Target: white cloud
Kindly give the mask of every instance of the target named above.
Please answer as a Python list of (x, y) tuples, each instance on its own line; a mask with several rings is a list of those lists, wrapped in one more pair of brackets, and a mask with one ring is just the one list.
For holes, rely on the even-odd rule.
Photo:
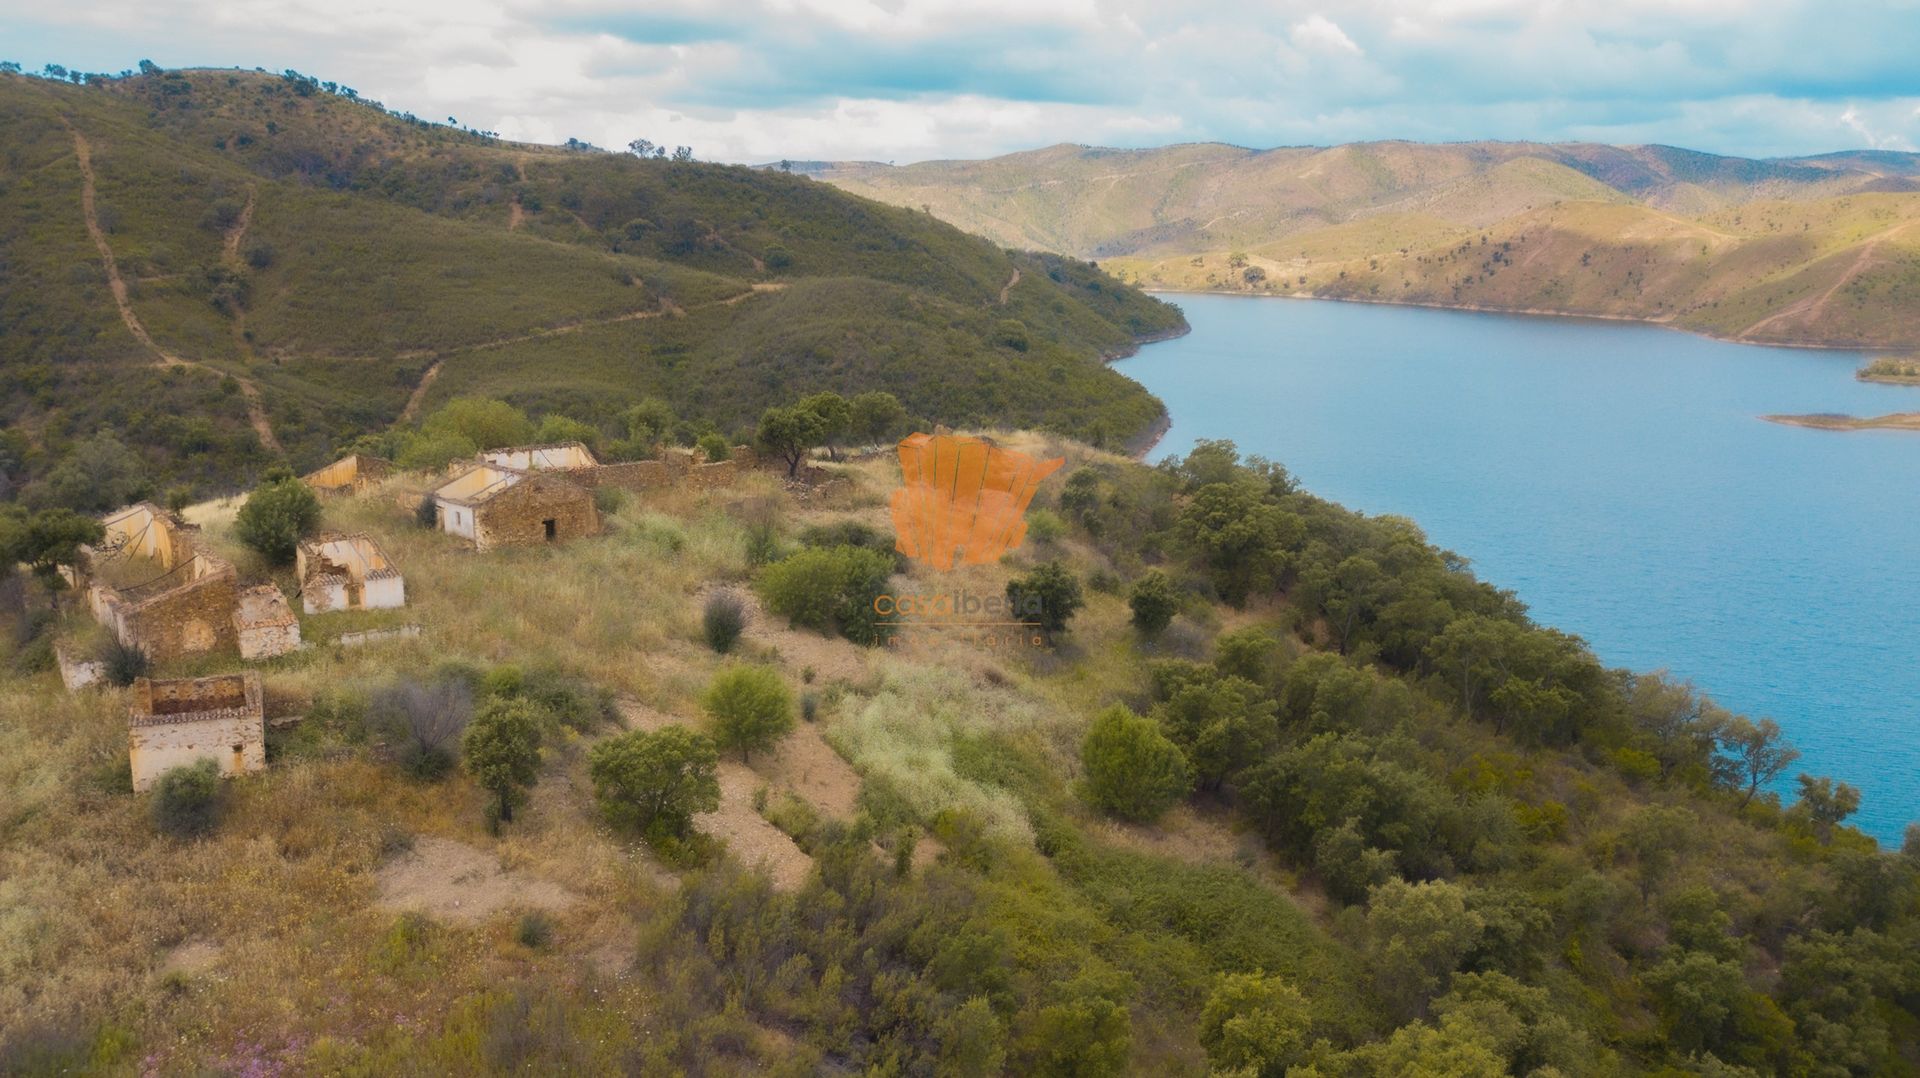
[(1360, 55), (1363, 51), (1345, 32), (1339, 25), (1322, 15), (1316, 13), (1294, 24), (1289, 33), (1290, 40), (1296, 47), (1306, 50)]
[(832, 156), (897, 160), (996, 153), (1060, 141), (1128, 144), (1213, 139), (1256, 145), (1383, 138), (1588, 138), (1666, 142), (1725, 152), (1778, 155), (1859, 146), (1907, 147), (1920, 138), (1920, 67), (1911, 62), (1914, 9), (1860, 0), (1555, 0), (1262, 0), (1198, 0), (1173, 6), (1146, 0), (490, 0), (191, 0), (73, 0), (0, 14), (0, 53), (35, 67), (50, 60), (89, 70), (120, 70), (147, 56), (165, 65), (292, 67), (350, 85), (392, 107), (548, 142), (575, 136), (613, 147), (640, 135), (728, 161)]

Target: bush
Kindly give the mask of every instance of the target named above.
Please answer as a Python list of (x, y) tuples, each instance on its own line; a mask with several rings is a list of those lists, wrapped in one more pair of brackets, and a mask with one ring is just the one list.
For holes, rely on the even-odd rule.
[(539, 911), (530, 911), (522, 916), (517, 923), (515, 936), (518, 942), (529, 949), (541, 949), (551, 942), (553, 934), (553, 924), (551, 918)]
[(444, 675), (426, 683), (397, 683), (375, 694), (371, 710), (376, 723), (397, 735), (401, 739), (398, 761), (403, 771), (420, 781), (437, 781), (450, 772), (455, 762), (454, 749), (473, 716), (474, 703), (471, 686), (459, 678)]
[(146, 652), (137, 645), (124, 643), (115, 636), (110, 635), (100, 649), (98, 657), (103, 666), (103, 675), (109, 684), (122, 687), (129, 686), (138, 678), (148, 676), (152, 663)]
[(711, 432), (700, 436), (696, 444), (708, 462), (717, 462), (731, 459), (732, 446), (728, 439), (717, 433)]
[(1145, 635), (1153, 637), (1165, 630), (1178, 610), (1179, 598), (1174, 586), (1164, 572), (1155, 569), (1149, 571), (1136, 582), (1129, 594), (1129, 605), (1132, 611), (1132, 624)]
[(884, 590), (895, 565), (892, 558), (875, 551), (849, 546), (802, 550), (763, 569), (757, 584), (770, 610), (795, 624), (826, 633), (836, 631), (858, 644), (872, 644), (878, 637), (873, 601)]
[(740, 666), (723, 671), (717, 675), (702, 699), (703, 706), (713, 722), (715, 742), (723, 749), (739, 749), (743, 761), (749, 760), (751, 751), (769, 749), (794, 728), (793, 702), (790, 692), (776, 671), (768, 667)]
[(637, 730), (611, 737), (594, 746), (589, 753), (589, 774), (603, 812), (612, 823), (645, 831), (651, 837), (686, 834), (695, 814), (716, 810), (720, 795), (716, 774), (718, 750), (711, 738), (674, 724), (653, 733)]
[(744, 631), (746, 620), (745, 605), (739, 596), (729, 591), (719, 591), (708, 596), (703, 609), (703, 630), (706, 641), (715, 652), (725, 655), (731, 651)]
[(1037, 509), (1028, 514), (1026, 535), (1037, 543), (1045, 545), (1050, 545), (1059, 541), (1066, 533), (1066, 525), (1060, 516), (1050, 510)]
[(1049, 639), (1063, 631), (1073, 616), (1084, 604), (1082, 589), (1077, 579), (1057, 562), (1050, 562), (1037, 567), (1026, 576), (1010, 580), (1006, 587), (1006, 594), (1016, 618), (1037, 623)]
[(597, 511), (604, 516), (615, 514), (627, 503), (627, 493), (618, 487), (606, 486), (598, 486), (593, 489), (593, 499)]
[(235, 532), (239, 539), (276, 566), (293, 562), (299, 541), (314, 532), (320, 522), (321, 506), (312, 491), (285, 469), (276, 468), (269, 472), (264, 482), (252, 492), (236, 517)]
[(1183, 751), (1162, 733), (1157, 723), (1116, 704), (1097, 716), (1083, 741), (1081, 753), (1088, 800), (1097, 807), (1127, 820), (1152, 822), (1191, 790), (1194, 776)]
[(195, 838), (209, 833), (218, 825), (224, 806), (224, 798), (219, 770), (214, 760), (202, 760), (194, 764), (171, 769), (161, 776), (154, 790), (152, 802), (153, 819), (159, 831), (177, 838)]

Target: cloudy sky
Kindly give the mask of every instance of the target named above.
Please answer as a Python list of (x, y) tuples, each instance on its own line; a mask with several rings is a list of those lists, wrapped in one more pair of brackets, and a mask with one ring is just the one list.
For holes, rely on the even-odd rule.
[(700, 158), (729, 161), (975, 157), (1061, 142), (1132, 146), (1211, 139), (1258, 147), (1385, 138), (1456, 140), (1479, 138), (1659, 142), (1751, 156), (1920, 146), (1920, 0), (1175, 0), (734, 0), (727, 2), (564, 0), (71, 0), (33, 5), (7, 0), (0, 7), (0, 59), (118, 72), (147, 57), (164, 66), (288, 67), (348, 85), (393, 107), (540, 142), (576, 137), (614, 147), (636, 137), (693, 146)]

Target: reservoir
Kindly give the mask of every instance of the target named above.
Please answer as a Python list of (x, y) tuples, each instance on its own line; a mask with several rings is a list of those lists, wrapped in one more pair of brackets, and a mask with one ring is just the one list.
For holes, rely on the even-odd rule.
[(1607, 665), (1670, 670), (1736, 712), (1776, 718), (1802, 756), (1774, 788), (1791, 802), (1798, 772), (1832, 776), (1861, 788), (1864, 806), (1851, 821), (1891, 846), (1920, 814), (1920, 432), (1830, 432), (1761, 422), (1759, 414), (1832, 412), (1867, 415), (1920, 410), (1920, 389), (1855, 382), (1864, 354), (1738, 345), (1637, 324), (1268, 298), (1180, 295), (1192, 334), (1148, 347), (1116, 366), (1166, 401), (1173, 425), (1153, 457), (1184, 453), (1197, 438), (1224, 438), (1286, 465), (1308, 490), (1366, 513), (1410, 516), (1436, 544), (1466, 556), (1481, 579), (1515, 591), (1539, 621), (1583, 636)]

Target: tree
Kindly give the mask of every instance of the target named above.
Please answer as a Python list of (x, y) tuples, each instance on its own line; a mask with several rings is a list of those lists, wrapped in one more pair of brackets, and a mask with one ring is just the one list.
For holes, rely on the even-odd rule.
[(601, 431), (589, 424), (558, 413), (546, 413), (531, 438), (535, 443), (546, 444), (577, 442), (583, 443), (591, 450), (598, 452)]
[(1627, 819), (1620, 838), (1621, 847), (1632, 853), (1635, 859), (1643, 898), (1649, 897), (1669, 873), (1676, 859), (1686, 847), (1699, 822), (1693, 813), (1683, 807), (1654, 805), (1641, 808)]
[(648, 139), (641, 138), (630, 141), (627, 147), (630, 152), (643, 159), (652, 156), (656, 145)]
[(1195, 554), (1212, 576), (1216, 589), (1229, 604), (1240, 607), (1253, 592), (1278, 586), (1294, 549), (1306, 535), (1301, 518), (1267, 501), (1259, 490), (1247, 483), (1213, 483), (1200, 488), (1180, 514), (1173, 531), (1177, 541)]
[(906, 426), (907, 411), (894, 394), (883, 391), (869, 391), (853, 397), (850, 402), (850, 435), (858, 444), (869, 445), (882, 443), (892, 438)]
[(24, 563), (37, 575), (45, 579), (52, 579), (58, 566), (74, 566), (81, 560), (81, 546), (99, 543), (104, 536), (104, 527), (99, 521), (60, 507), (29, 513), (16, 507), (0, 508), (0, 574), (7, 573), (15, 563)]
[(103, 432), (74, 446), (65, 457), (49, 471), (43, 481), (27, 492), (26, 499), (32, 505), (65, 507), (84, 513), (102, 512), (124, 506), (148, 494), (150, 489), (140, 457), (113, 435)]
[(1081, 759), (1086, 775), (1086, 795), (1093, 805), (1122, 818), (1139, 822), (1151, 822), (1190, 791), (1193, 784), (1193, 773), (1182, 750), (1164, 735), (1154, 720), (1137, 716), (1124, 706), (1114, 705), (1095, 718), (1082, 742)]
[(1257, 685), (1236, 676), (1206, 676), (1189, 682), (1174, 690), (1167, 700), (1157, 707), (1154, 714), (1169, 737), (1185, 751), (1201, 786), (1209, 790), (1218, 790), (1229, 778), (1254, 761), (1273, 741), (1277, 731), (1275, 702)]
[(314, 533), (320, 521), (322, 507), (311, 490), (284, 468), (275, 468), (268, 472), (263, 483), (251, 493), (235, 518), (235, 533), (241, 541), (264, 556), (272, 565), (283, 565), (293, 562), (300, 540)]
[(193, 838), (209, 833), (218, 823), (225, 805), (218, 766), (213, 760), (203, 759), (194, 764), (172, 768), (161, 775), (153, 792), (152, 811), (155, 824), (163, 832), (177, 838)]
[(1289, 1068), (1302, 1061), (1310, 1044), (1312, 1013), (1303, 995), (1281, 978), (1252, 972), (1219, 974), (1199, 1018), (1199, 1038), (1216, 1073), (1252, 1075), (1261, 1078), (1281, 1078)]
[(456, 431), (443, 430), (431, 432), (413, 432), (402, 439), (394, 461), (403, 469), (418, 471), (439, 471), (455, 460), (474, 456), (480, 449), (472, 440)]
[(527, 443), (532, 440), (534, 428), (524, 412), (506, 402), (490, 398), (464, 397), (450, 401), (427, 418), (420, 429), (427, 434), (451, 433), (461, 435), (482, 450)]
[(759, 446), (787, 463), (789, 477), (793, 477), (814, 448), (826, 439), (826, 429), (820, 414), (799, 405), (766, 409), (755, 432)]
[(1150, 637), (1156, 636), (1169, 625), (1179, 606), (1178, 593), (1165, 573), (1156, 568), (1145, 573), (1133, 586), (1129, 594), (1129, 606), (1132, 612), (1132, 624), (1141, 632)]
[(675, 148), (672, 155), (672, 159), (676, 162), (684, 163), (693, 161), (693, 151), (691, 147), (682, 145)]
[(1421, 1014), (1429, 1000), (1445, 988), (1448, 979), (1478, 939), (1484, 924), (1480, 916), (1469, 908), (1467, 888), (1441, 879), (1417, 884), (1394, 879), (1372, 888), (1365, 920), (1368, 950), (1383, 995), (1405, 1018)]
[(1034, 1066), (1013, 1070), (1080, 1078), (1103, 1078), (1124, 1073), (1131, 1044), (1131, 1024), (1128, 1009), (1098, 993), (1083, 993), (1064, 1002), (1041, 1008), (1027, 1041)]
[(714, 741), (723, 749), (738, 749), (743, 762), (749, 761), (752, 751), (769, 749), (790, 732), (794, 724), (792, 695), (777, 672), (765, 666), (735, 666), (717, 675), (702, 698), (702, 705), (712, 721)]
[(847, 436), (851, 426), (851, 405), (842, 395), (831, 391), (824, 391), (810, 395), (799, 402), (800, 407), (813, 413), (819, 419), (819, 439), (828, 449), (830, 459), (837, 459), (837, 444)]
[(468, 726), (463, 741), (467, 769), (481, 786), (496, 795), (498, 820), (511, 823), (514, 804), (524, 787), (532, 785), (537, 779), (541, 739), (536, 709), (530, 701), (516, 697), (501, 697), (490, 701), (479, 709)]
[(1781, 775), (1801, 754), (1783, 742), (1781, 729), (1773, 719), (1764, 717), (1756, 722), (1745, 716), (1736, 715), (1725, 720), (1716, 732), (1718, 750), (1712, 760), (1712, 770), (1716, 779), (1729, 788), (1745, 790), (1740, 805), (1744, 810), (1762, 786)]
[(594, 746), (588, 754), (589, 773), (602, 810), (611, 821), (649, 833), (657, 828), (671, 835), (685, 835), (695, 815), (719, 808), (720, 791), (716, 776), (718, 749), (710, 738), (679, 725), (669, 725), (654, 733), (636, 730), (612, 737)]
[(1817, 838), (1823, 843), (1831, 841), (1833, 830), (1848, 817), (1859, 809), (1862, 798), (1859, 789), (1844, 782), (1835, 783), (1832, 779), (1802, 774), (1797, 777), (1801, 795), (1792, 810), (1794, 815), (1809, 821)]
[(1085, 605), (1081, 586), (1078, 580), (1058, 562), (1049, 562), (1040, 565), (1024, 576), (1011, 579), (1006, 586), (1006, 596), (1016, 618), (1036, 623), (1049, 640), (1064, 630), (1075, 613)]
[(696, 444), (708, 462), (725, 461), (731, 459), (732, 447), (726, 437), (716, 432), (709, 432), (700, 436)]
[(626, 425), (629, 438), (636, 442), (649, 446), (665, 439), (678, 421), (673, 409), (663, 400), (649, 397), (644, 399), (624, 412), (622, 417)]

